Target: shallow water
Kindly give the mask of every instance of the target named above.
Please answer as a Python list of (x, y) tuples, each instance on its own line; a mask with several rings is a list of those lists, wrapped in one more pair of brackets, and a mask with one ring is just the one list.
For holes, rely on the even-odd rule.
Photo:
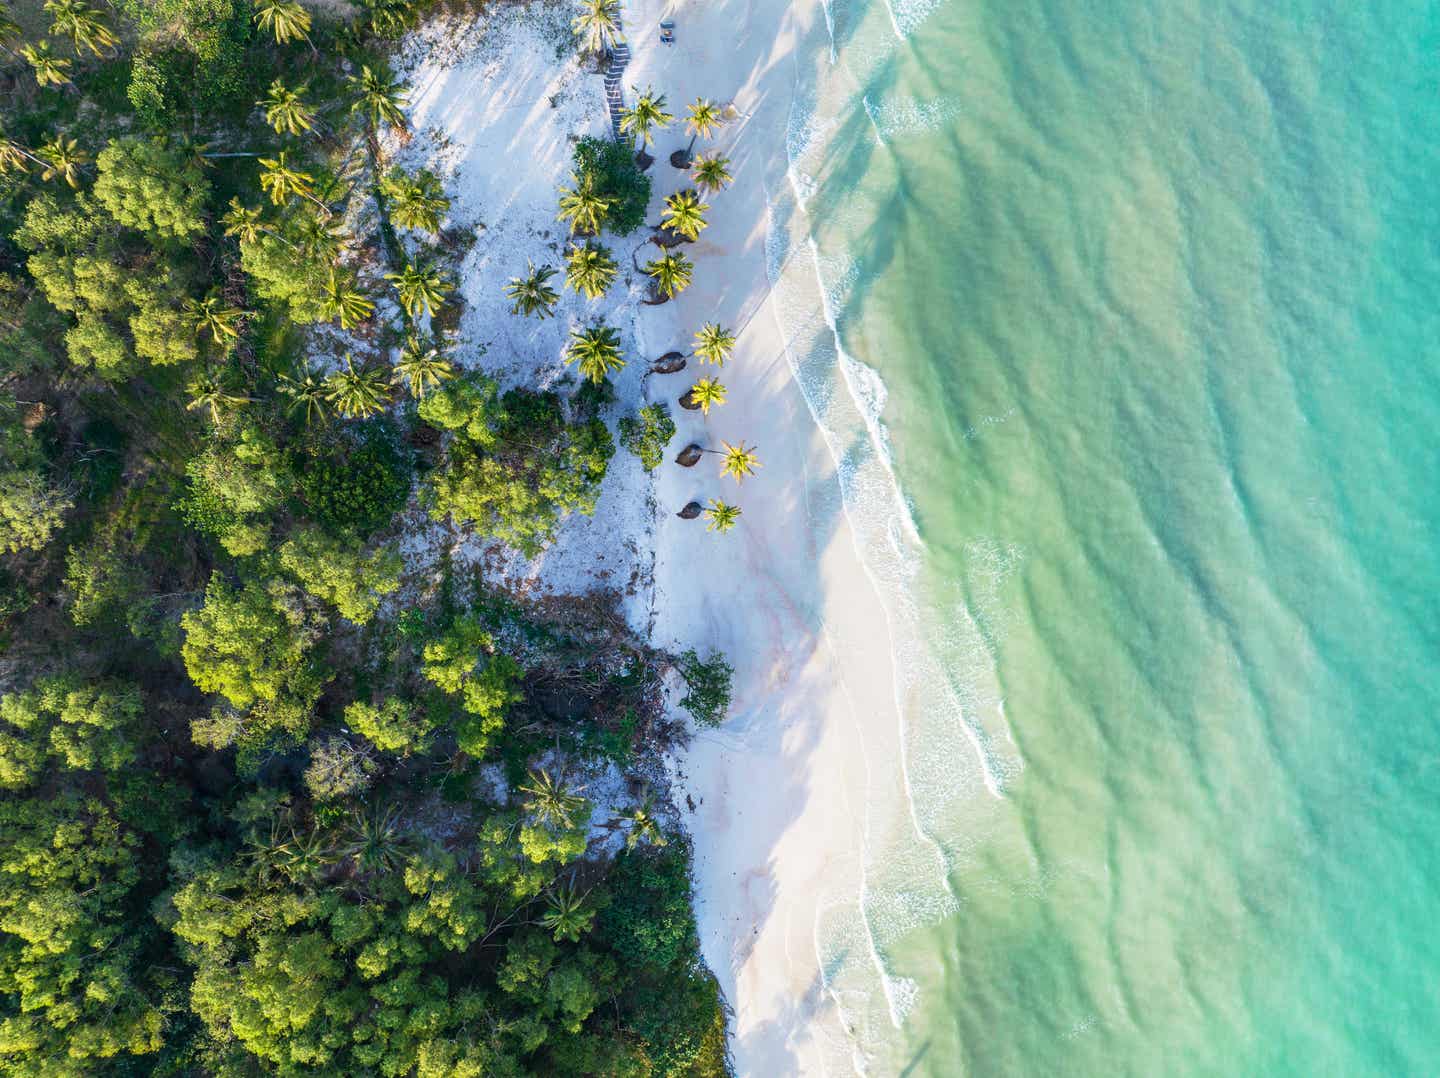
[[(788, 285), (793, 365), (840, 464), (847, 510), (869, 569), (892, 609), (892, 643), (905, 669), (896, 706), (906, 745), (903, 783), (872, 790), (871, 850), (860, 897), (837, 905), (816, 931), (829, 987), (853, 1030), (835, 1057), (875, 1074), (1384, 1074), (1429, 1072), (1440, 1055), (1440, 902), (1434, 836), (1440, 832), (1440, 313), (1440, 201), (1434, 194), (1440, 127), (1440, 8), (1395, 0), (1190, 2), (833, 0), (791, 123), (789, 191), (774, 192), (772, 276)], [(827, 325), (807, 315), (806, 289), (823, 294)]]

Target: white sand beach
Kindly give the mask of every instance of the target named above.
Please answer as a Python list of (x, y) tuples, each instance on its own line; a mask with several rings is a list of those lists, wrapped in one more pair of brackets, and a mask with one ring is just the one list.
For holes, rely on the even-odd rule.
[[(697, 263), (694, 284), (673, 303), (642, 306), (643, 277), (590, 305), (567, 291), (557, 319), (522, 322), (509, 316), (501, 287), (530, 261), (557, 264), (566, 233), (554, 219), (556, 185), (567, 177), (570, 136), (609, 133), (599, 76), (555, 59), (565, 9), (496, 7), (489, 27), (434, 23), (407, 44), (414, 140), (401, 154), (444, 173), (454, 199), (453, 223), (483, 228), (463, 267), (462, 359), (517, 382), (548, 384), (561, 374), (561, 349), (570, 325), (601, 315), (620, 330), (631, 362), (615, 381), (622, 414), (652, 400), (669, 400), (679, 429), (668, 456), (692, 441), (710, 447), (743, 440), (757, 446), (764, 467), (738, 490), (710, 456), (688, 471), (667, 461), (652, 481), (629, 454), (617, 452), (596, 516), (567, 521), (557, 542), (536, 560), (507, 565), (511, 579), (544, 592), (615, 586), (627, 595), (627, 616), (660, 647), (724, 650), (736, 669), (733, 715), (721, 729), (700, 732), (676, 768), (674, 797), (694, 838), (696, 899), (704, 954), (733, 1009), (732, 1050), (739, 1074), (768, 1075), (851, 1072), (864, 1054), (857, 1046), (878, 1005), (891, 1021), (898, 1016), (896, 999), (852, 998), (826, 973), (819, 943), (826, 918), (856, 922), (872, 830), (892, 831), (894, 822), (869, 819), (872, 789), (894, 794), (903, 780), (887, 613), (861, 562), (842, 508), (835, 461), (794, 378), (766, 270), (770, 195), (787, 189), (785, 144), (798, 63), (812, 63), (824, 16), (820, 4), (680, 3), (639, 0), (622, 8), (632, 56), (624, 87), (655, 85), (677, 115), (698, 95), (733, 105), (732, 119), (708, 145), (730, 155), (736, 183), (710, 200), (709, 227), (685, 252)], [(730, 398), (707, 417), (673, 407), (697, 372), (644, 376), (650, 359), (688, 344), (703, 321), (718, 321), (740, 333), (735, 355), (721, 374)], [(744, 515), (731, 534), (716, 534), (673, 514), (691, 499), (737, 501)], [(686, 141), (678, 123), (657, 140), (652, 221), (664, 196), (688, 184), (667, 156)], [(439, 546), (434, 531), (406, 545), (413, 558)], [(644, 233), (611, 243), (623, 264)], [(658, 22), (675, 19), (676, 43), (659, 42)]]

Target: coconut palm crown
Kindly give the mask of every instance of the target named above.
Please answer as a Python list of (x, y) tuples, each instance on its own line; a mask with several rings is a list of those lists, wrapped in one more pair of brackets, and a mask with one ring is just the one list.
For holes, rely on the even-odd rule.
[(565, 364), (576, 362), (581, 375), (598, 385), (612, 372), (622, 369), (626, 363), (620, 352), (618, 332), (611, 327), (600, 325), (583, 331), (573, 331), (565, 352)]
[(638, 149), (643, 151), (650, 142), (654, 133), (668, 126), (675, 118), (665, 110), (666, 99), (664, 95), (656, 93), (651, 86), (644, 91), (638, 92), (634, 106), (621, 110), (620, 130), (629, 136)]
[(36, 43), (24, 46), (18, 51), (32, 67), (38, 86), (61, 86), (71, 82), (69, 71), (72, 65), (70, 60), (55, 56), (51, 53), (49, 42), (43, 40)]
[(701, 378), (696, 381), (688, 392), (691, 401), (699, 406), (703, 414), (708, 416), (711, 407), (725, 403), (727, 398), (727, 390), (725, 386), (713, 378)]
[(662, 226), (680, 234), (691, 241), (697, 240), (699, 233), (709, 225), (704, 216), (704, 212), (709, 209), (708, 204), (700, 202), (693, 192), (686, 191), (672, 194), (666, 198), (666, 208), (662, 213)]
[(279, 134), (297, 135), (313, 129), (314, 113), (303, 100), (305, 86), (296, 91), (286, 87), (281, 79), (277, 78), (272, 82), (266, 95), (256, 104), (264, 110), (267, 123)]
[(364, 418), (383, 410), (388, 400), (389, 388), (387, 380), (382, 373), (363, 363), (359, 370), (354, 367), (351, 355), (346, 352), (343, 368), (335, 370), (326, 380), (327, 400), (334, 404), (341, 415), (347, 418)]
[(307, 424), (318, 418), (323, 422), (328, 422), (327, 412), (329, 387), (321, 373), (307, 363), (303, 363), (291, 374), (281, 374), (278, 379), (278, 390), (292, 400), (289, 411), (304, 410), (304, 417)]
[(689, 166), (695, 143), (699, 137), (710, 138), (721, 124), (721, 112), (715, 102), (699, 97), (687, 107), (686, 131), (691, 135), (690, 141), (683, 155), (684, 163), (683, 167)]
[(411, 318), (418, 317), (421, 311), (430, 316), (455, 286), (448, 276), (433, 262), (423, 261), (419, 263), (408, 262), (399, 273), (386, 273), (386, 277), (395, 287), (402, 305)]
[(568, 828), (575, 826), (575, 818), (586, 805), (585, 800), (565, 786), (563, 775), (558, 779), (553, 779), (545, 769), (530, 771), (526, 782), (519, 785), (518, 790), (526, 795), (523, 808), (540, 824), (553, 827)]
[(83, 50), (89, 50), (94, 56), (99, 57), (112, 50), (119, 44), (119, 39), (110, 29), (105, 15), (84, 0), (45, 0), (44, 9), (52, 15), (51, 34), (69, 37), (77, 55)]
[(571, 173), (572, 188), (561, 187), (558, 220), (569, 222), (571, 233), (599, 234), (614, 201), (603, 197), (595, 191), (592, 178), (588, 174), (582, 179)]
[(559, 297), (548, 281), (559, 271), (549, 266), (537, 268), (530, 262), (525, 276), (512, 278), (506, 287), (505, 294), (512, 302), (511, 313), (537, 317), (543, 319), (551, 316)]
[(80, 171), (90, 160), (89, 154), (80, 148), (76, 140), (57, 135), (44, 142), (36, 151), (36, 156), (46, 164), (39, 175), (42, 180), (48, 182), (53, 179), (62, 179), (72, 188), (79, 187)]
[(723, 533), (729, 531), (737, 522), (742, 513), (741, 507), (713, 499), (703, 511), (707, 519), (707, 530)]
[(585, 246), (573, 245), (567, 255), (566, 283), (572, 289), (582, 292), (592, 300), (602, 296), (614, 280), (619, 268), (607, 248), (589, 242)]
[(703, 155), (694, 160), (692, 167), (692, 177), (698, 188), (713, 193), (717, 193), (732, 182), (732, 176), (729, 170), (730, 163), (728, 158), (720, 154)]
[(375, 304), (360, 289), (354, 274), (344, 274), (332, 268), (322, 302), (322, 312), (326, 318), (338, 319), (342, 329), (351, 330), (373, 314)]
[(761, 466), (754, 446), (747, 446), (743, 441), (738, 445), (722, 442), (723, 447), (721, 476), (733, 476), (737, 482), (742, 482), (745, 477), (752, 475)]
[(598, 56), (609, 54), (614, 42), (620, 39), (619, 6), (617, 0), (584, 0), (579, 13), (572, 20), (572, 30), (581, 41), (582, 49)]
[(394, 78), (386, 69), (373, 70), (369, 65), (363, 65), (359, 76), (351, 76), (349, 81), (358, 94), (351, 110), (364, 112), (373, 124), (387, 123), (402, 130), (407, 127), (403, 109), (405, 101), (404, 82)]
[(694, 336), (694, 354), (700, 358), (701, 362), (723, 367), (732, 352), (736, 342), (735, 335), (715, 322), (706, 322)]
[(403, 379), (412, 395), (423, 400), (428, 389), (437, 388), (441, 383), (454, 377), (454, 368), (450, 361), (444, 357), (437, 347), (429, 347), (413, 336), (406, 341), (399, 361), (394, 364), (392, 377), (397, 383)]
[(682, 254), (670, 252), (660, 258), (647, 263), (643, 268), (644, 272), (654, 280), (656, 287), (662, 295), (672, 298), (689, 286), (693, 275), (694, 264)]
[(277, 44), (284, 45), (291, 41), (306, 38), (311, 27), (311, 15), (297, 0), (256, 0), (254, 21), (261, 30), (272, 34)]

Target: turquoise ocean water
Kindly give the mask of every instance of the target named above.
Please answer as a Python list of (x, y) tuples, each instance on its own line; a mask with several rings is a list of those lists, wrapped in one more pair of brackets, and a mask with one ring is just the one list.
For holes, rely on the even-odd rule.
[(906, 803), (879, 839), (861, 909), (821, 930), (829, 988), (848, 1014), (851, 1060), (871, 1073), (1011, 1075), (1422, 1074), (1440, 1072), (1440, 180), (1440, 6), (1406, 0), (1174, 0), (1165, 4), (1092, 0), (832, 0), (791, 121), (789, 192), (775, 193), (774, 275), (809, 273), (825, 296), (826, 327), (795, 325), (795, 369), (834, 445), (865, 558), (903, 622)]

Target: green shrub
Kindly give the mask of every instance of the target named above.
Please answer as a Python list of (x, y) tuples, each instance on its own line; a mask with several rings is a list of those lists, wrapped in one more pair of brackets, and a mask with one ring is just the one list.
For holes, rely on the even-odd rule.
[(680, 700), (680, 706), (688, 710), (700, 725), (717, 726), (726, 718), (731, 701), (733, 669), (722, 653), (713, 652), (703, 661), (694, 649), (689, 649), (680, 656), (677, 667), (687, 686), (687, 695)]
[(576, 174), (582, 181), (589, 176), (598, 195), (615, 200), (606, 218), (605, 227), (617, 235), (624, 236), (632, 233), (643, 224), (651, 192), (651, 179), (637, 167), (627, 145), (610, 140), (586, 136), (577, 141), (573, 156)]
[(646, 471), (653, 471), (663, 463), (665, 448), (676, 433), (676, 427), (664, 403), (655, 403), (642, 408), (636, 417), (624, 417), (619, 421), (620, 445), (640, 458), (642, 465)]
[(329, 446), (313, 447), (295, 463), (300, 497), (312, 518), (334, 533), (352, 532), (364, 537), (387, 525), (406, 503), (412, 482), (412, 463), (392, 423), (384, 419), (369, 421), (337, 435)]

